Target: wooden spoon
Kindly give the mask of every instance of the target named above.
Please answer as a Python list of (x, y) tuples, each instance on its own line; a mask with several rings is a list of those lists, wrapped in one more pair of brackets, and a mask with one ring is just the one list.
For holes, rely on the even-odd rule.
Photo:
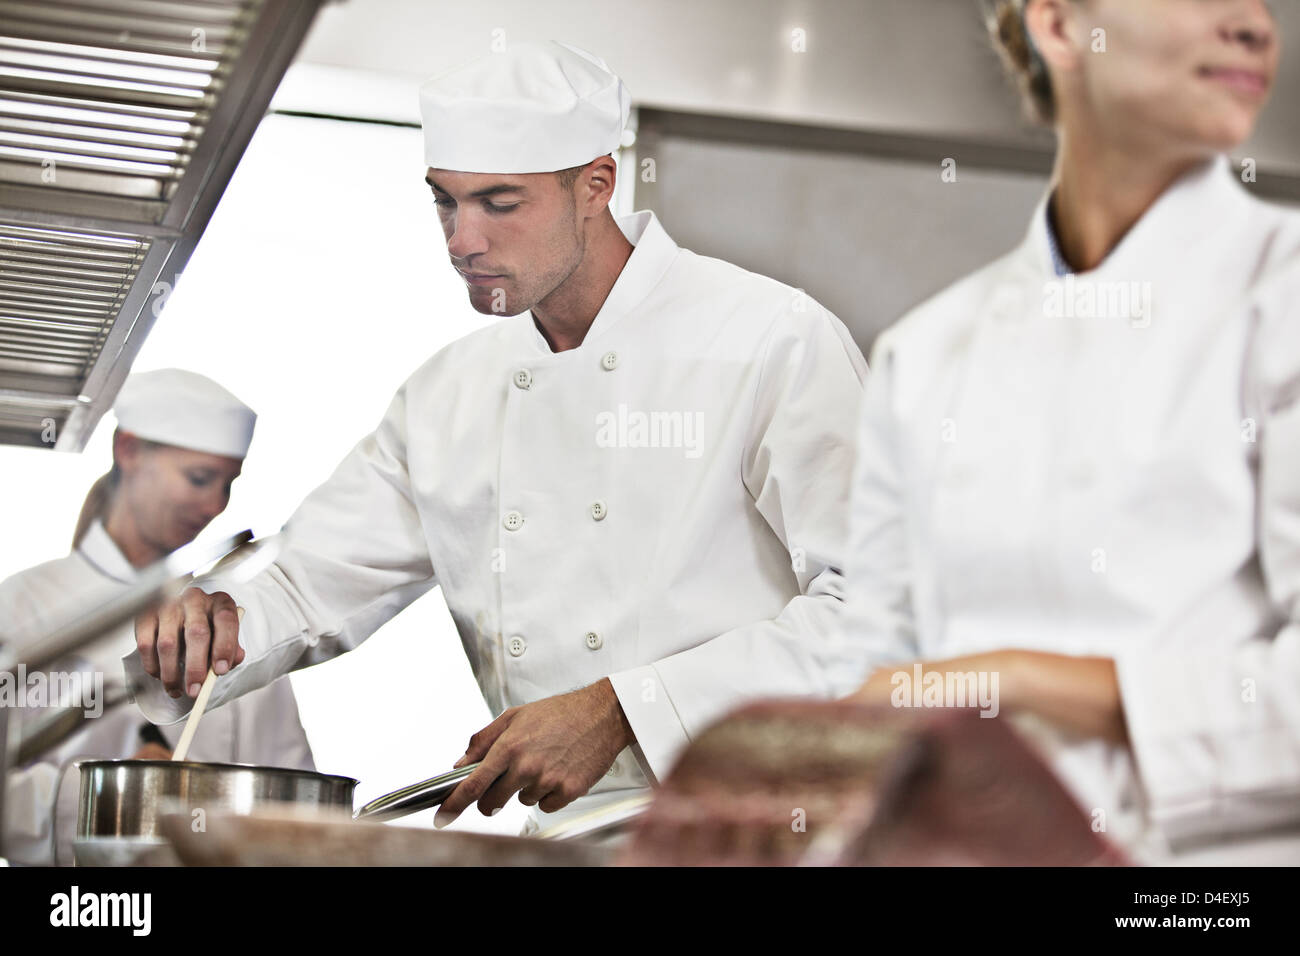
[[(196, 732), (212, 692), (217, 675), (210, 666), (179, 740), (172, 756), (172, 761), (184, 761)], [(238, 618), (242, 622), (244, 610), (241, 606), (237, 611)]]

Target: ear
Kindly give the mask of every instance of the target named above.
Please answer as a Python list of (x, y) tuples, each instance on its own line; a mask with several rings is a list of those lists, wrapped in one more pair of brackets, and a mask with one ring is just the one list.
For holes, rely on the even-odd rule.
[(576, 184), (579, 206), (587, 217), (594, 216), (604, 211), (612, 201), (616, 180), (616, 163), (610, 154), (597, 158), (585, 166), (579, 175)]
[(1080, 20), (1078, 6), (1075, 0), (1028, 0), (1025, 11), (1025, 21), (1026, 29), (1041, 57), (1055, 76), (1077, 71), (1086, 47), (1086, 39), (1081, 32), (1084, 26)]
[(119, 430), (114, 433), (113, 442), (113, 460), (123, 473), (131, 473), (137, 468), (143, 447), (141, 441), (136, 435)]

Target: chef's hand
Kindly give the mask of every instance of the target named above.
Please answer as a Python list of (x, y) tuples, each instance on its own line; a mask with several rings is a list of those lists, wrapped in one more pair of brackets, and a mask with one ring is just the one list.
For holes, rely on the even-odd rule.
[[(998, 674), (998, 711), (1032, 713), (1070, 733), (1122, 743), (1128, 739), (1116, 668), (1113, 659), (1101, 657), (1083, 657), (1024, 650), (1004, 650), (950, 659), (922, 662), (922, 673), (985, 672)], [(889, 705), (895, 688), (894, 675), (901, 672), (913, 679), (913, 662), (878, 668), (852, 697), (857, 701), (878, 705)]]
[(171, 697), (176, 698), (187, 692), (190, 697), (196, 697), (206, 676), (209, 663), (217, 675), (223, 675), (245, 658), (245, 652), (238, 642), (239, 620), (235, 600), (225, 592), (206, 593), (197, 588), (188, 588), (177, 598), (139, 616), (135, 624), (136, 641), (143, 668), (150, 675), (160, 679)]
[(454, 767), (480, 761), (482, 765), (458, 785), (435, 815), (435, 827), (447, 826), (476, 800), (482, 814), (493, 815), (518, 791), (521, 803), (549, 812), (560, 809), (588, 791), (603, 776), (623, 749), (636, 741), (635, 737), (608, 678), (582, 689), (509, 709), (471, 738), (467, 751)]

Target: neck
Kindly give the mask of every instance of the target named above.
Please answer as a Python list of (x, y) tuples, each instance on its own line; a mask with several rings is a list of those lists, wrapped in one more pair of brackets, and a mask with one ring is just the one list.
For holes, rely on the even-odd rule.
[(110, 505), (103, 521), (106, 532), (133, 567), (138, 568), (146, 567), (165, 556), (165, 552), (147, 542), (140, 533), (139, 528), (122, 502), (119, 494)]
[(1145, 148), (1138, 150), (1109, 141), (1096, 130), (1071, 130), (1063, 124), (1059, 139), (1050, 209), (1063, 257), (1074, 271), (1085, 272), (1097, 268), (1162, 194), (1188, 171), (1204, 161), (1206, 157), (1188, 153), (1161, 155)]
[(554, 353), (577, 348), (581, 343), (634, 249), (618, 227), (612, 216), (607, 212), (588, 223), (584, 257), (578, 267), (552, 292), (531, 309), (534, 320)]

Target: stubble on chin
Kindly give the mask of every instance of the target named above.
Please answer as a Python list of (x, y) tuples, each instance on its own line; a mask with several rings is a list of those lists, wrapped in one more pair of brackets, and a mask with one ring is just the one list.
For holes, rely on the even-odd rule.
[(472, 307), (481, 314), (502, 318), (518, 315), (528, 309), (528, 305), (519, 305), (522, 297), (512, 293), (505, 285), (482, 288), (468, 289), (469, 301)]

